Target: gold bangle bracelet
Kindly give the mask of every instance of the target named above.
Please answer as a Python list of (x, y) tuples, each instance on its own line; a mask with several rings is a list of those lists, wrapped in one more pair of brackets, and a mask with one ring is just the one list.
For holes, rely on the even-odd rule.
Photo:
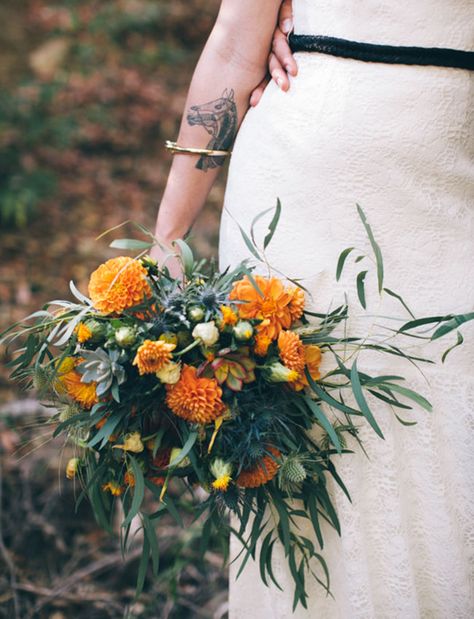
[(195, 155), (208, 156), (215, 156), (222, 157), (229, 156), (232, 151), (217, 150), (198, 148), (183, 147), (174, 142), (167, 140), (164, 147), (173, 153), (191, 154)]

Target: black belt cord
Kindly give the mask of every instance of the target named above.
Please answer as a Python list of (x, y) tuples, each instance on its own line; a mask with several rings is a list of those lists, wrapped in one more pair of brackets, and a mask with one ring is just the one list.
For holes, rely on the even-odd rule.
[(333, 37), (318, 35), (299, 35), (291, 33), (288, 38), (289, 44), (292, 52), (318, 52), (346, 58), (351, 58), (364, 61), (397, 64), (437, 66), (474, 70), (474, 51), (466, 51), (447, 48), (433, 48), (383, 45), (359, 42)]

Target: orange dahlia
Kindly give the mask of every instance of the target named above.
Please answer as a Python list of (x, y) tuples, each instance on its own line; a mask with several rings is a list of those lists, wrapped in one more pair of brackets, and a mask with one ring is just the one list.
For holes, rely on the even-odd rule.
[(140, 304), (147, 297), (152, 294), (146, 278), (147, 272), (140, 262), (129, 257), (120, 256), (107, 261), (96, 269), (91, 275), (88, 288), (90, 297), (95, 308), (104, 314), (119, 313), (124, 310)]
[(287, 368), (301, 372), (304, 370), (305, 362), (305, 348), (298, 334), (292, 331), (287, 330), (283, 330), (279, 332), (278, 341), (278, 345), (280, 357), (282, 361)]
[(298, 312), (299, 301), (293, 289), (285, 289), (282, 281), (276, 277), (268, 278), (258, 275), (253, 276), (263, 296), (255, 289), (246, 274), (241, 280), (234, 282), (232, 291), (229, 296), (230, 300), (242, 301), (238, 306), (239, 316), (243, 319), (259, 318), (263, 321), (256, 326), (257, 331), (264, 334), (272, 340), (276, 339), (281, 329), (288, 329), (293, 321), (292, 312), (296, 316)]
[(155, 373), (162, 369), (172, 358), (171, 353), (176, 347), (176, 344), (165, 342), (167, 341), (161, 340), (155, 341), (147, 339), (139, 347), (133, 362), (133, 365), (137, 365), (140, 375), (146, 374)]
[(222, 390), (215, 378), (199, 377), (198, 378), (196, 368), (188, 365), (184, 365), (178, 382), (172, 385), (166, 385), (167, 392), (166, 399), (167, 404), (174, 414), (191, 422), (203, 424), (209, 423), (213, 421), (223, 414), (225, 406), (221, 398), (222, 394)]
[[(320, 372), (321, 356), (322, 358), (321, 350), (316, 344), (304, 345), (305, 363), (310, 375), (315, 381), (319, 380), (321, 376)], [(291, 387), (296, 390), (301, 390), (306, 386), (308, 386), (308, 382), (303, 369), (295, 381), (291, 383)]]
[(57, 368), (58, 374), (58, 382), (57, 386), (59, 391), (65, 390), (68, 395), (86, 409), (89, 409), (98, 402), (95, 382), (86, 383), (82, 382), (82, 375), (74, 368), (84, 360), (81, 358), (65, 357)]
[(265, 484), (275, 477), (279, 467), (279, 464), (275, 460), (281, 457), (279, 450), (272, 446), (268, 446), (267, 449), (273, 456), (267, 455), (262, 458), (259, 463), (250, 469), (244, 470), (240, 473), (236, 480), (236, 484), (241, 487), (248, 488), (255, 488)]

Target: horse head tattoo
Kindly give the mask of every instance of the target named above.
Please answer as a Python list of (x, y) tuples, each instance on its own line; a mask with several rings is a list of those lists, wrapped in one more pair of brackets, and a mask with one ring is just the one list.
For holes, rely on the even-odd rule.
[[(190, 126), (201, 126), (211, 135), (211, 139), (207, 145), (207, 149), (218, 150), (228, 150), (232, 145), (237, 129), (237, 111), (235, 100), (234, 90), (228, 91), (226, 88), (220, 98), (216, 99), (204, 104), (192, 106), (187, 116), (187, 121)], [(225, 157), (213, 156), (202, 156), (195, 167), (204, 171), (224, 165)]]

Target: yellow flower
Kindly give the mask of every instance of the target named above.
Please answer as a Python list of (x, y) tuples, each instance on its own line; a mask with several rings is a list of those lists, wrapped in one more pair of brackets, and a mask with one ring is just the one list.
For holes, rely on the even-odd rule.
[(229, 306), (221, 305), (220, 309), (222, 313), (222, 317), (219, 322), (219, 326), (231, 325), (231, 326), (235, 325), (238, 319), (238, 316), (234, 310)]
[(247, 470), (243, 470), (237, 478), (236, 483), (238, 486), (246, 488), (253, 488), (258, 487), (266, 483), (275, 477), (279, 467), (279, 463), (275, 460), (281, 457), (279, 450), (272, 446), (267, 446), (267, 449), (273, 456), (268, 455), (264, 456), (255, 466)]
[(122, 449), (125, 451), (129, 451), (133, 453), (139, 453), (144, 450), (144, 446), (139, 432), (134, 432), (126, 435), (125, 438), (124, 443), (120, 445), (114, 445), (113, 448), (117, 448)]
[(212, 487), (216, 490), (224, 492), (227, 491), (229, 485), (232, 479), (231, 476), (227, 475), (223, 475), (211, 483)]
[(82, 406), (87, 409), (92, 408), (98, 401), (96, 390), (96, 383), (93, 381), (89, 383), (82, 382), (82, 375), (73, 368), (84, 360), (81, 358), (65, 357), (57, 368), (58, 378), (56, 385), (57, 390), (61, 392), (65, 390), (67, 394)]
[(227, 491), (229, 485), (232, 480), (231, 474), (232, 472), (232, 466), (230, 463), (226, 462), (220, 458), (216, 458), (210, 465), (210, 470), (212, 474), (216, 479), (211, 484), (213, 489), (224, 492)]
[(140, 375), (159, 372), (171, 359), (171, 352), (176, 348), (176, 344), (169, 343), (162, 340), (154, 341), (147, 339), (143, 343), (138, 349), (132, 365), (137, 365)]
[(223, 413), (225, 406), (221, 398), (222, 394), (222, 390), (215, 379), (197, 376), (196, 368), (188, 365), (184, 365), (179, 381), (173, 385), (167, 385), (166, 403), (174, 414), (191, 422), (203, 424), (212, 422)]
[(88, 326), (84, 323), (80, 322), (77, 326), (75, 330), (75, 333), (77, 337), (78, 342), (80, 343), (84, 343), (88, 341), (92, 336), (92, 332)]
[(89, 283), (89, 295), (95, 308), (103, 314), (120, 313), (124, 310), (140, 304), (151, 295), (151, 290), (146, 278), (147, 272), (140, 262), (129, 257), (120, 256), (107, 261), (92, 273)]
[(66, 467), (66, 476), (69, 480), (73, 479), (76, 475), (79, 466), (80, 460), (78, 457), (74, 457), (69, 460)]
[(102, 490), (104, 491), (108, 491), (114, 496), (119, 496), (123, 493), (124, 489), (121, 485), (114, 481), (110, 481), (105, 484), (102, 485)]

